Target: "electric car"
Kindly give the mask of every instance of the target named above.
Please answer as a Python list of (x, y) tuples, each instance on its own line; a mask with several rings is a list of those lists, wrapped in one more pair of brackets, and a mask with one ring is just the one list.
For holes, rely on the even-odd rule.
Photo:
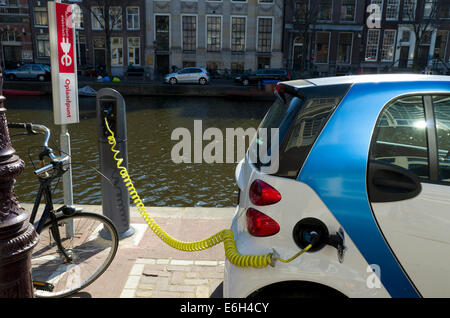
[(331, 296), (354, 297), (450, 297), (450, 76), (401, 74), (334, 77), (289, 81), (278, 84), (276, 91), (277, 98), (261, 123), (257, 134), (243, 159), (236, 168), (236, 178), (239, 189), (238, 204), (232, 226), (238, 251), (243, 254), (266, 254), (271, 252), (285, 259), (294, 255), (312, 243), (312, 248), (290, 263), (277, 262), (265, 268), (240, 268), (226, 261), (224, 287), (224, 297), (327, 297)]

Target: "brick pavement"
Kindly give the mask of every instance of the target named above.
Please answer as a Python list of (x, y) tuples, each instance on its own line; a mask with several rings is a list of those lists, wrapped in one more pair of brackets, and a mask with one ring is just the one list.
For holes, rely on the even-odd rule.
[[(176, 297), (197, 298), (210, 297), (213, 293), (217, 297), (221, 296), (221, 290), (219, 286), (223, 280), (224, 262), (225, 261), (223, 243), (201, 252), (182, 252), (168, 246), (159, 239), (147, 226), (135, 207), (130, 210), (131, 225), (137, 231), (134, 235), (120, 241), (119, 249), (113, 262), (106, 272), (92, 284), (72, 297), (83, 298), (131, 298)], [(230, 228), (232, 218), (236, 208), (212, 208), (190, 207), (185, 208), (163, 207), (149, 207), (149, 211), (161, 227), (174, 237), (184, 241), (194, 241), (201, 240), (225, 228)], [(81, 206), (83, 210), (101, 214), (101, 206)], [(28, 204), (21, 204), (26, 210), (31, 211), (32, 206)]]
[(224, 269), (224, 261), (196, 260), (157, 259), (142, 258), (137, 259), (130, 272), (128, 279), (120, 296), (122, 298), (207, 298), (216, 290), (223, 281)]

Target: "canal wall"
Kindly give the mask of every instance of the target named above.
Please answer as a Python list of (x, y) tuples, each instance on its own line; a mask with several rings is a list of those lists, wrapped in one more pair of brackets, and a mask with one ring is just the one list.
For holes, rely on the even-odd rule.
[[(171, 85), (158, 83), (138, 82), (122, 82), (118, 83), (112, 82), (105, 83), (95, 82), (79, 82), (79, 88), (89, 86), (96, 90), (107, 87), (115, 89), (124, 96), (183, 96), (206, 97), (229, 97), (259, 99), (274, 99), (273, 88), (270, 84), (262, 89), (255, 87), (247, 87), (230, 84), (214, 84), (202, 86), (196, 85)], [(52, 95), (52, 87), (51, 82), (40, 83), (36, 82), (12, 81), (5, 81), (3, 88), (5, 91), (5, 95), (8, 95), (8, 90), (21, 91), (30, 91), (39, 92), (43, 95)], [(20, 95), (20, 92), (13, 92)]]

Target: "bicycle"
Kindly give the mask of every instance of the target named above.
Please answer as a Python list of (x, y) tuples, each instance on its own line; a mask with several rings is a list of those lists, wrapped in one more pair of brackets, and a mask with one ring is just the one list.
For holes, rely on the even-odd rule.
[[(106, 216), (88, 212), (83, 212), (73, 206), (63, 206), (55, 211), (53, 204), (51, 186), (54, 180), (59, 179), (67, 170), (66, 166), (71, 163), (69, 156), (55, 156), (52, 149), (48, 145), (50, 137), (50, 131), (46, 126), (27, 123), (9, 123), (8, 128), (22, 128), (27, 131), (21, 134), (33, 135), (40, 134), (45, 135), (43, 145), (44, 149), (39, 155), (40, 168), (34, 171), (39, 181), (39, 188), (30, 217), (30, 223), (34, 225), (39, 236), (39, 241), (34, 250), (31, 258), (33, 283), (35, 296), (44, 298), (63, 297), (73, 294), (88, 286), (104, 273), (114, 258), (118, 248), (119, 239), (117, 231), (113, 223)], [(38, 222), (35, 221), (43, 197), (46, 205)], [(50, 163), (46, 165), (45, 158), (50, 159)]]

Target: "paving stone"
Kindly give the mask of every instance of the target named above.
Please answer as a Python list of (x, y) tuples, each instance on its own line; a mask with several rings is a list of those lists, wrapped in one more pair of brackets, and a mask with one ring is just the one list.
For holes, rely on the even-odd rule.
[(217, 266), (218, 264), (218, 262), (216, 261), (195, 261), (194, 263), (195, 265), (206, 266)]
[(151, 284), (155, 285), (157, 283), (158, 279), (158, 277), (148, 276), (142, 276), (139, 282), (139, 286), (141, 284)]
[(208, 280), (204, 279), (185, 279), (184, 283), (187, 285), (204, 285), (209, 283)]
[(177, 292), (165, 291), (157, 291), (151, 296), (154, 298), (179, 298), (181, 297), (181, 293)]
[[(185, 273), (183, 272), (173, 272), (171, 279), (171, 283), (174, 284), (183, 284), (184, 282), (185, 277)], [(187, 274), (189, 274), (188, 272)]]
[(198, 286), (196, 292), (196, 297), (199, 298), (209, 298), (210, 294), (209, 289), (209, 287), (205, 286)]
[(135, 296), (137, 297), (148, 298), (152, 297), (153, 293), (153, 291), (152, 290), (144, 289), (140, 289), (136, 290)]
[(199, 276), (200, 278), (223, 279), (224, 275), (223, 272), (211, 271), (205, 271), (203, 272), (195, 273), (200, 275)]
[(165, 277), (160, 277), (162, 278), (158, 278), (158, 280), (156, 284), (156, 289), (159, 291), (163, 291), (168, 290), (169, 280), (169, 278)]
[(193, 265), (194, 263), (194, 261), (192, 260), (171, 260), (170, 263), (170, 265), (177, 265), (186, 266)]
[(145, 274), (149, 271), (162, 271), (166, 269), (166, 265), (158, 264), (146, 264), (144, 268), (144, 269), (143, 273)]
[(193, 269), (189, 266), (182, 266), (168, 265), (166, 268), (167, 271), (181, 271), (188, 272), (192, 270)]
[(196, 287), (195, 286), (177, 285), (169, 285), (168, 289), (169, 291), (182, 292), (190, 292), (194, 293), (196, 291)]
[(197, 278), (199, 277), (199, 273), (197, 272), (189, 272), (187, 273), (186, 274), (186, 278)]

